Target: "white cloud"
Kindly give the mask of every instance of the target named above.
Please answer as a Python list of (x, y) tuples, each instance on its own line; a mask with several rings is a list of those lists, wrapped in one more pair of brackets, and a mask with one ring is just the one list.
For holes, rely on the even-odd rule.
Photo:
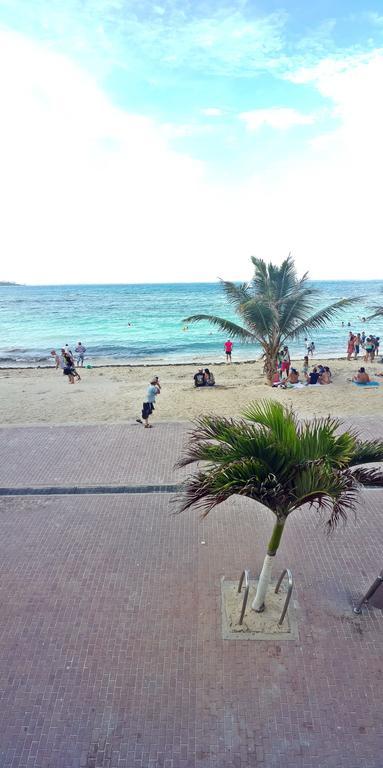
[(315, 120), (314, 115), (302, 113), (295, 109), (284, 107), (275, 107), (266, 109), (258, 109), (240, 113), (238, 118), (245, 123), (247, 130), (252, 132), (258, 130), (264, 126), (268, 126), (277, 130), (283, 131), (299, 125), (311, 125)]
[[(201, 235), (195, 224), (196, 219), (202, 229), (208, 225), (210, 202), (202, 165), (189, 157), (171, 151), (160, 127), (149, 119), (127, 114), (112, 106), (90, 78), (63, 58), (43, 51), (13, 34), (2, 34), (0, 44), (0, 67), (13, 75), (2, 81), (0, 92), (3, 116), (0, 127), (0, 201), (3, 225), (0, 231), (2, 253), (6, 255), (1, 278), (35, 282), (90, 280), (144, 280), (181, 279), (176, 263), (182, 252), (187, 261), (201, 248)], [(212, 245), (207, 232), (207, 248)]]
[(383, 103), (380, 95), (383, 76), (383, 56), (380, 50), (368, 55), (349, 57), (343, 61), (330, 59), (322, 62), (319, 66), (296, 73), (295, 82), (310, 83), (329, 101), (338, 120), (337, 127), (317, 138), (314, 146), (302, 146), (301, 155), (296, 156), (262, 179), (254, 179), (248, 187), (253, 190), (256, 215), (257, 239), (260, 245), (259, 254), (272, 255), (278, 242), (285, 250), (292, 249), (303, 271), (308, 265), (316, 276), (349, 279), (355, 277), (380, 279), (382, 274), (383, 235), (381, 225), (381, 190), (383, 174), (383, 157), (381, 148), (383, 129)]
[(221, 117), (224, 113), (223, 109), (213, 107), (209, 107), (201, 110), (201, 113), (209, 117)]
[(118, 282), (188, 280), (215, 280), (217, 276), (244, 279), (249, 273), (249, 254), (278, 260), (292, 250), (302, 272), (309, 268), (314, 277), (380, 277), (383, 246), (380, 203), (383, 172), (381, 141), (383, 129), (382, 106), (379, 96), (383, 73), (382, 52), (344, 62), (328, 61), (317, 67), (296, 73), (296, 82), (311, 84), (329, 101), (338, 118), (338, 127), (315, 144), (302, 145), (300, 154), (286, 152), (286, 162), (273, 163), (272, 152), (266, 169), (247, 181), (211, 183), (211, 169), (189, 156), (172, 151), (167, 135), (168, 127), (114, 107), (90, 77), (68, 61), (16, 35), (2, 33), (0, 41), (0, 68), (10, 74), (0, 82), (2, 118), (0, 125), (0, 186), (2, 278), (22, 282)]

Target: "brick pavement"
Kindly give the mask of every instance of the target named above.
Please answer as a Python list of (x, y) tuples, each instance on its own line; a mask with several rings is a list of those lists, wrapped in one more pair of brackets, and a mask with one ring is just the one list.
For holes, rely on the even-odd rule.
[[(146, 430), (139, 424), (63, 426), (45, 427), (14, 427), (0, 428), (0, 487), (33, 485), (38, 486), (54, 484), (60, 485), (121, 484), (171, 483), (175, 481), (174, 464), (180, 454), (189, 426), (184, 423), (156, 423), (154, 429)], [(181, 471), (177, 477), (183, 476)]]
[[(382, 768), (383, 734), (382, 722), (383, 613), (367, 608), (358, 618), (351, 613), (352, 601), (362, 594), (382, 567), (381, 491), (367, 491), (355, 519), (329, 539), (313, 515), (300, 510), (288, 522), (278, 557), (278, 568), (291, 567), (295, 578), (299, 640), (287, 643), (222, 641), (221, 637), (220, 577), (236, 578), (244, 566), (259, 571), (271, 525), (271, 517), (248, 499), (231, 499), (202, 522), (194, 512), (172, 517), (174, 507), (168, 494), (0, 498), (1, 542), (0, 577), (0, 768), (212, 768)], [(46, 465), (39, 476), (39, 482), (53, 482)], [(105, 464), (94, 471), (94, 481), (104, 479)], [(128, 478), (119, 473), (109, 457), (117, 482)], [(33, 445), (33, 431), (24, 445)], [(20, 440), (17, 455), (24, 459)], [(149, 436), (140, 430), (138, 441)], [(70, 482), (69, 470), (61, 477)], [(54, 449), (46, 456), (58, 457)]]
[[(132, 424), (26, 427), (0, 427), (0, 487), (22, 487), (30, 485), (35, 487), (48, 485), (139, 484), (173, 483), (182, 479), (183, 471), (174, 472), (174, 464), (179, 457), (190, 425), (186, 423), (168, 422), (157, 422), (153, 430), (145, 430), (137, 423)], [(365, 438), (379, 435), (379, 422), (382, 423), (381, 435), (383, 432), (383, 421), (375, 416), (369, 417), (365, 416), (354, 419), (352, 424), (357, 426)]]

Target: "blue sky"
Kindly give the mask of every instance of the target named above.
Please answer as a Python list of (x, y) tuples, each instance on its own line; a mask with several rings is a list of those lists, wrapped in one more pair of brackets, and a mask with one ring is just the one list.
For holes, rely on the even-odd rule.
[(202, 280), (216, 279), (217, 274), (234, 279), (247, 277), (250, 254), (280, 260), (291, 250), (303, 270), (309, 268), (314, 277), (378, 277), (383, 243), (378, 202), (383, 167), (381, 158), (383, 49), (383, 2), (287, 2), (234, 0), (227, 4), (213, 0), (65, 0), (1, 0), (0, 7), (1, 61), (2, 81), (0, 94), (6, 119), (0, 130), (0, 150), (3, 160), (2, 197), (8, 224), (2, 233), (2, 251), (10, 256), (2, 278), (34, 282)]

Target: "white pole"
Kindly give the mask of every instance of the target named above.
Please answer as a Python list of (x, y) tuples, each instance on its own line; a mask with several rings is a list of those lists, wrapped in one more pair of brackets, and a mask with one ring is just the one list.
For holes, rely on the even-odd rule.
[(261, 612), (264, 610), (264, 606), (267, 590), (271, 580), (273, 564), (275, 555), (270, 555), (266, 554), (258, 583), (256, 595), (252, 604), (252, 609), (257, 612)]

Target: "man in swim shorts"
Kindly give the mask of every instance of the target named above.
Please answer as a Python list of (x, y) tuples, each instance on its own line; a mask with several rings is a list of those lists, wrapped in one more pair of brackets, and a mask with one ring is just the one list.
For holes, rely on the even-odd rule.
[(227, 340), (224, 344), (224, 349), (226, 356), (226, 361), (227, 363), (231, 363), (231, 356), (232, 352), (233, 344), (231, 340)]

